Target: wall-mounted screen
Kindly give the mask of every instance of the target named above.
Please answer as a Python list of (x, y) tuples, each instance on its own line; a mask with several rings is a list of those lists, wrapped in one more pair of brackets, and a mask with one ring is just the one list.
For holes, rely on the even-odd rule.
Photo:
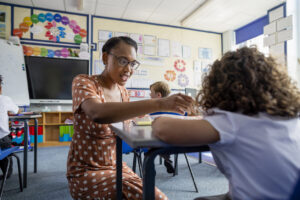
[(89, 74), (89, 60), (71, 59), (55, 58), (51, 58), (30, 56), (26, 56), (25, 59), (30, 99), (30, 103), (46, 103), (51, 104), (72, 103), (72, 81), (75, 76), (79, 74)]

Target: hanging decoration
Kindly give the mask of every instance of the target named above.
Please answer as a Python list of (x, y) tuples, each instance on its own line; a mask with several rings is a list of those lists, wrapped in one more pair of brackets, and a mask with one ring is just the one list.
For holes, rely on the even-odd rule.
[(182, 72), (184, 72), (186, 69), (186, 64), (184, 60), (180, 59), (176, 60), (174, 63), (174, 67), (177, 71)]
[(29, 56), (34, 56), (51, 57), (65, 57), (63, 58), (70, 57), (79, 57), (77, 52), (73, 50), (70, 47), (69, 49), (65, 48), (55, 50), (44, 48), (27, 46), (23, 45), (23, 49), (24, 55)]
[[(87, 36), (87, 31), (79, 26), (75, 20), (71, 20), (66, 16), (62, 16), (59, 14), (45, 13), (43, 13), (37, 14), (33, 14), (30, 16), (24, 17), (23, 22), (20, 23), (18, 28), (13, 29), (13, 35), (17, 36), (21, 38), (22, 38), (23, 34), (24, 33), (28, 32), (29, 29), (32, 34), (38, 34), (42, 32), (41, 28), (37, 25), (40, 21), (42, 23), (46, 22), (48, 23), (44, 26), (47, 30), (45, 36), (51, 41), (56, 42), (60, 42), (61, 38), (64, 38), (73, 39), (76, 44), (80, 44), (81, 43), (83, 38)], [(69, 33), (65, 32), (66, 28), (67, 27), (59, 26), (58, 27), (57, 23), (60, 23), (65, 26), (69, 26), (69, 28), (73, 31)]]
[(179, 75), (178, 76), (178, 84), (179, 86), (184, 87), (188, 86), (189, 82), (188, 76), (185, 74), (181, 74)]
[(167, 70), (164, 75), (165, 80), (170, 81), (174, 81), (176, 79), (176, 75), (175, 71), (171, 70)]

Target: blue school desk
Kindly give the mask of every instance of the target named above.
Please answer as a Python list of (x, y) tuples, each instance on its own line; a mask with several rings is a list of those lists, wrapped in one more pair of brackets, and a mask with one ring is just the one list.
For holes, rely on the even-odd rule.
[(9, 116), (9, 120), (12, 121), (23, 121), (24, 123), (24, 142), (23, 161), (23, 185), (25, 189), (27, 186), (27, 168), (28, 142), (28, 134), (29, 136), (28, 129), (28, 121), (30, 120), (34, 120), (34, 173), (37, 173), (37, 142), (38, 122), (37, 118), (42, 117), (40, 114), (28, 114), (24, 115), (21, 115)]
[(122, 139), (129, 145), (133, 148), (150, 148), (148, 152), (145, 155), (143, 166), (143, 200), (154, 200), (155, 198), (154, 194), (155, 184), (155, 177), (156, 173), (154, 163), (155, 157), (160, 154), (167, 153), (173, 154), (177, 153), (181, 153), (200, 152), (209, 151), (209, 147), (207, 145), (199, 146), (179, 147), (181, 146), (172, 146), (162, 142), (152, 134), (152, 126), (128, 126), (121, 129), (112, 125), (112, 130), (116, 133), (117, 137), (116, 150), (117, 161), (116, 162), (117, 167), (116, 184), (117, 193), (116, 194), (118, 200), (122, 200)]

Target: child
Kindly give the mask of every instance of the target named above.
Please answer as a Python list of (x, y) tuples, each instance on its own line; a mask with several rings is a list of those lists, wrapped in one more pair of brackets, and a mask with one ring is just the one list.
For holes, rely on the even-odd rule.
[[(136, 117), (149, 113), (161, 111), (170, 111), (183, 113), (187, 109), (191, 108), (193, 100), (189, 96), (178, 94), (164, 98), (130, 102), (128, 93), (124, 86), (135, 70), (139, 67), (139, 63), (136, 59), (137, 45), (135, 41), (128, 37), (113, 37), (106, 42), (102, 49), (102, 58), (105, 68), (101, 75), (94, 75), (90, 76), (86, 75), (79, 75), (73, 79), (72, 90), (74, 118), (74, 133), (69, 152), (67, 166), (67, 177), (71, 194), (74, 199), (115, 199), (116, 195), (116, 176), (116, 141), (115, 134), (110, 127), (110, 123), (121, 122)], [(142, 198), (142, 180), (123, 162), (122, 178), (124, 199), (136, 200)], [(156, 199), (167, 199), (167, 197), (156, 187), (155, 194)]]
[[(9, 135), (10, 131), (9, 132), (8, 112), (17, 113), (19, 110), (18, 106), (14, 104), (12, 100), (7, 96), (2, 95), (2, 86), (3, 80), (1, 74), (0, 76), (0, 148), (3, 149), (10, 148), (11, 146), (11, 139)], [(6, 158), (0, 161), (0, 167), (4, 175), (8, 162), (8, 158)], [(8, 170), (9, 170), (8, 173), (7, 178), (11, 177), (12, 171), (12, 165), (13, 163), (11, 158), (10, 157), (11, 164)]]
[[(167, 83), (162, 81), (157, 81), (159, 82), (156, 82), (151, 85), (150, 86), (150, 97), (154, 99), (155, 98), (160, 98), (167, 97), (171, 92), (171, 91), (168, 84)], [(170, 154), (164, 154), (160, 155), (164, 158), (164, 164), (166, 168), (168, 173), (174, 173), (175, 171), (174, 167), (173, 166), (172, 162), (170, 159)], [(153, 114), (155, 114), (154, 112)]]
[[(214, 62), (209, 73), (205, 78), (197, 99), (201, 108), (206, 111), (203, 120), (189, 120), (173, 119), (164, 117), (158, 118), (152, 124), (155, 135), (167, 143), (179, 145), (198, 145), (209, 144), (218, 168), (227, 178), (229, 182), (229, 194), (216, 197), (213, 199), (288, 199), (297, 180), (300, 168), (300, 124), (299, 120), (300, 102), (300, 93), (286, 73), (271, 57), (266, 57), (254, 48), (245, 47), (233, 52), (227, 52), (221, 59)], [(198, 198), (202, 200), (211, 198)]]

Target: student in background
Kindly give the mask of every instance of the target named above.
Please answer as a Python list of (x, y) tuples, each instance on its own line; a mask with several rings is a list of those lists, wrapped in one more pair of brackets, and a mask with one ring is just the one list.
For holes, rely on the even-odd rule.
[(211, 150), (219, 170), (229, 179), (229, 194), (211, 198), (198, 198), (202, 199), (288, 199), (298, 178), (300, 167), (300, 122), (299, 118), (300, 108), (300, 95), (299, 91), (288, 76), (285, 68), (280, 66), (270, 57), (266, 57), (254, 48), (244, 47), (233, 52), (228, 52), (219, 60), (215, 61), (211, 67), (209, 74), (205, 77), (197, 99), (200, 106), (206, 113), (203, 120), (185, 120), (162, 117), (156, 118), (152, 125), (155, 135), (165, 142), (178, 145), (200, 145), (209, 144)]
[[(135, 70), (139, 67), (139, 63), (136, 59), (137, 45), (135, 41), (128, 37), (115, 37), (108, 40), (104, 45), (102, 49), (102, 58), (105, 68), (102, 74), (89, 76), (87, 75), (79, 75), (74, 78), (72, 85), (73, 106), (74, 118), (74, 133), (69, 152), (67, 164), (67, 177), (71, 194), (74, 199), (115, 199), (116, 195), (116, 151), (116, 141), (115, 134), (110, 127), (110, 123), (121, 122), (128, 123), (129, 119), (149, 113), (161, 111), (170, 111), (183, 113), (185, 110), (190, 109), (193, 99), (187, 96), (179, 94), (174, 95), (164, 98), (130, 102), (128, 93), (124, 86)], [(142, 198), (142, 180), (123, 162), (123, 198), (133, 200)], [(155, 199), (168, 199), (160, 190), (155, 188)]]
[[(8, 114), (11, 112), (11, 113), (15, 114), (19, 112), (19, 110), (18, 106), (14, 104), (12, 100), (7, 96), (2, 95), (2, 89), (3, 79), (1, 75), (0, 76), (0, 148), (3, 149), (10, 148), (12, 143), (10, 135)], [(0, 167), (4, 175), (8, 162), (8, 158), (4, 158), (4, 159), (0, 161)], [(11, 164), (9, 170), (8, 168), (8, 173), (7, 178), (11, 177), (13, 167), (13, 163), (11, 158), (10, 159)]]
[[(169, 96), (169, 95), (171, 92), (171, 91), (168, 84), (167, 83), (162, 81), (157, 81), (159, 82), (156, 82), (151, 85), (150, 86), (150, 96), (152, 99), (157, 98), (161, 98)], [(166, 168), (168, 173), (174, 173), (175, 171), (174, 167), (173, 166), (172, 162), (170, 159), (170, 154), (164, 154), (160, 155), (164, 158), (164, 164)], [(155, 114), (154, 112), (153, 114)]]

